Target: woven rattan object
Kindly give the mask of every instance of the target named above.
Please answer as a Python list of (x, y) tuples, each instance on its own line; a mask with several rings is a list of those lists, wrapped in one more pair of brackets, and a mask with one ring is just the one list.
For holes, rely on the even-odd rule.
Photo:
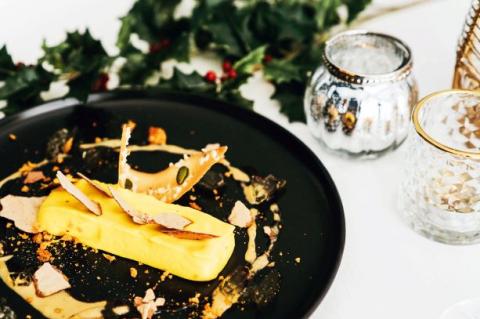
[(459, 41), (457, 51), (457, 56), (453, 81), (453, 87), (456, 88), (476, 90), (480, 88), (480, 0), (473, 0), (472, 3), (471, 8), (466, 18), (464, 29)]

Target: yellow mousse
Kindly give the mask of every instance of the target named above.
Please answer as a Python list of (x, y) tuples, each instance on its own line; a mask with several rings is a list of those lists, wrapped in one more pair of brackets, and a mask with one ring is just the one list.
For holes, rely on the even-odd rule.
[[(90, 213), (83, 205), (67, 192), (60, 188), (52, 191), (40, 208), (37, 219), (37, 225), (40, 230), (59, 236), (68, 234), (76, 238), (83, 244), (166, 271), (183, 278), (195, 281), (208, 281), (216, 278), (228, 261), (233, 251), (235, 243), (233, 226), (209, 215), (191, 208), (162, 202), (152, 196), (136, 193), (116, 186), (112, 186), (119, 191), (122, 197), (131, 207), (137, 211), (154, 216), (163, 213), (173, 213), (183, 216), (193, 222), (184, 229), (188, 231), (211, 234), (219, 237), (200, 240), (181, 239), (160, 232), (157, 225), (140, 225), (133, 222), (130, 216), (125, 213), (112, 198), (107, 197), (85, 181), (81, 180), (75, 185), (92, 200), (98, 202), (101, 206), (103, 214), (99, 216)], [(98, 183), (103, 188), (107, 189), (105, 184)]]

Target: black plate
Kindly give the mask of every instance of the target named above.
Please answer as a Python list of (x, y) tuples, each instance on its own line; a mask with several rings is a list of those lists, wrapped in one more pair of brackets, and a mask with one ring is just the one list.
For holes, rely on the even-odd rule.
[[(247, 306), (243, 312), (236, 307), (225, 314), (223, 318), (304, 318), (311, 314), (327, 291), (333, 280), (343, 252), (345, 231), (343, 210), (340, 199), (334, 184), (321, 162), (300, 140), (278, 125), (255, 113), (218, 101), (196, 96), (160, 93), (130, 91), (95, 95), (85, 107), (72, 100), (64, 100), (52, 102), (9, 117), (0, 122), (0, 179), (17, 170), (19, 165), (28, 160), (41, 160), (44, 156), (43, 151), (47, 137), (60, 128), (78, 126), (88, 135), (119, 137), (120, 133), (119, 123), (131, 119), (137, 123), (140, 131), (150, 125), (162, 126), (168, 133), (169, 143), (195, 148), (199, 148), (209, 143), (218, 142), (229, 146), (228, 159), (237, 166), (251, 168), (264, 175), (271, 173), (287, 180), (287, 189), (278, 200), (282, 212), (283, 226), (274, 254), (277, 268), (282, 276), (280, 292), (274, 301), (268, 306), (260, 309)], [(0, 296), (5, 297), (9, 305), (21, 314), (39, 315), (2, 283), (0, 287)], [(181, 279), (169, 283), (171, 289), (195, 289)], [(102, 288), (98, 288), (98, 294), (88, 297), (78, 292), (71, 292), (77, 297), (85, 299), (101, 299)], [(227, 267), (231, 269), (239, 258), (234, 256)], [(12, 133), (18, 137), (16, 142), (9, 141), (8, 136)], [(120, 262), (118, 268), (127, 267)], [(300, 263), (294, 262), (297, 257), (301, 259)], [(109, 272), (116, 272), (111, 266)]]

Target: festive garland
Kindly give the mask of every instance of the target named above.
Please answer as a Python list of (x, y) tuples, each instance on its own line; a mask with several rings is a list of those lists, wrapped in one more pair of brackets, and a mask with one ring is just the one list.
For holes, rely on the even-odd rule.
[[(119, 55), (109, 56), (99, 40), (93, 38), (89, 31), (68, 33), (65, 41), (55, 46), (42, 45), (43, 55), (36, 65), (25, 65), (20, 62), (14, 63), (5, 46), (0, 49), (0, 81), (4, 83), (0, 88), (0, 101), (5, 100), (8, 106), (1, 110), (9, 114), (43, 102), (40, 93), (48, 90), (52, 82), (64, 81), (69, 88), (67, 95), (84, 102), (90, 93), (106, 91), (113, 62), (124, 60), (118, 72), (119, 88), (147, 87), (209, 95), (246, 107), (252, 107), (252, 102), (242, 97), (239, 89), (255, 71), (263, 70), (263, 76), (276, 87), (273, 98), (280, 102), (282, 112), (292, 121), (305, 121), (302, 102), (308, 75), (320, 62), (321, 45), (329, 28), (343, 22), (351, 22), (371, 0), (277, 0), (271, 1), (249, 0), (197, 0), (190, 16), (175, 18), (175, 11), (182, 0), (137, 0), (125, 17), (121, 18), (121, 26), (117, 41)], [(188, 62), (191, 54), (196, 51), (214, 51), (223, 61), (223, 71), (221, 75), (211, 71), (203, 75), (196, 72), (186, 74), (176, 68), (171, 79), (159, 79), (153, 85), (150, 80), (160, 69), (162, 63), (168, 59), (174, 59), (180, 62)], [(131, 40), (134, 36), (148, 43), (148, 50), (143, 50)]]

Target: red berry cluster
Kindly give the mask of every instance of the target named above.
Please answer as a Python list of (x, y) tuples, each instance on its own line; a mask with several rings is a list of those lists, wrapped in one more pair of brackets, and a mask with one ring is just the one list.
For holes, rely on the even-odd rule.
[(226, 60), (223, 61), (222, 67), (223, 71), (222, 80), (223, 81), (230, 79), (234, 79), (237, 77), (237, 73), (235, 69), (233, 67), (230, 61)]
[(92, 87), (92, 91), (95, 92), (102, 92), (107, 91), (107, 84), (109, 80), (109, 75), (106, 73), (102, 72), (97, 79), (93, 84)]
[(157, 53), (161, 51), (161, 50), (170, 46), (171, 45), (171, 41), (169, 39), (165, 38), (157, 42), (150, 43), (149, 50), (150, 53)]
[[(230, 61), (226, 60), (225, 59), (222, 65), (223, 73), (221, 77), (222, 82), (230, 79), (234, 79), (237, 78), (237, 72), (233, 67), (233, 66)], [(211, 70), (206, 73), (204, 77), (206, 81), (214, 83), (217, 79), (217, 74), (213, 71)]]

